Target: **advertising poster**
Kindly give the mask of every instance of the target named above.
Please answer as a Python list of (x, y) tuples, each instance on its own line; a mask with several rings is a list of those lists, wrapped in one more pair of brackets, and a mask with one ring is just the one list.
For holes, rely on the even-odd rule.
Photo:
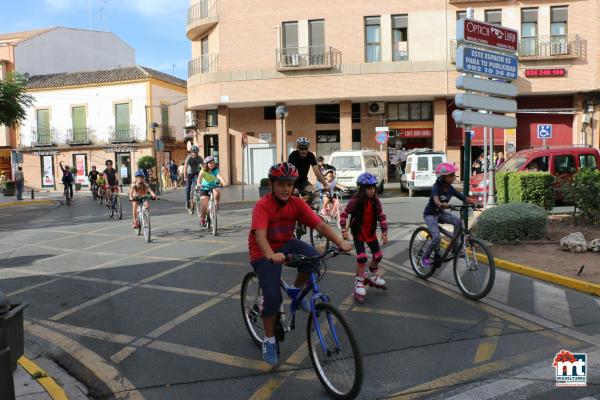
[(76, 183), (78, 183), (84, 185), (88, 185), (87, 171), (86, 164), (86, 156), (81, 154), (77, 154), (79, 155), (75, 155), (76, 178)]
[(45, 187), (54, 187), (55, 182), (54, 178), (53, 163), (53, 156), (42, 156), (42, 185)]

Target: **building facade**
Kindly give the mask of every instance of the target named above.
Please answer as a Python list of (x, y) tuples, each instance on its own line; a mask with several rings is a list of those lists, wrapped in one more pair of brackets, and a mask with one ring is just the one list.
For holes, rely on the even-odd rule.
[[(125, 66), (135, 65), (135, 50), (125, 43), (113, 33), (60, 27), (22, 32), (0, 33), (0, 80), (6, 79), (6, 75), (14, 72), (31, 75), (41, 75), (67, 72), (101, 70)], [(17, 146), (17, 135), (15, 130), (0, 124), (0, 170), (11, 170), (16, 161), (11, 158), (11, 150)]]
[[(256, 183), (264, 175), (264, 165), (286, 156), (299, 136), (311, 138), (311, 150), (326, 156), (332, 149), (373, 148), (381, 151), (384, 158), (393, 159), (397, 148), (429, 147), (447, 152), (451, 161), (461, 164), (463, 132), (455, 127), (451, 117), (457, 73), (454, 66), (456, 22), (465, 12), (467, 6), (475, 6), (475, 18), (514, 28), (520, 32), (519, 104), (518, 129), (494, 132), (497, 150), (512, 151), (541, 144), (535, 134), (537, 123), (553, 124), (555, 135), (546, 144), (598, 144), (598, 98), (595, 93), (599, 90), (597, 21), (600, 14), (596, 1), (541, 2), (430, 0), (393, 2), (381, 0), (346, 2), (338, 0), (326, 2), (289, 0), (284, 8), (274, 1), (261, 2), (261, 6), (243, 0), (193, 0), (188, 11), (187, 36), (191, 43), (193, 59), (189, 62), (188, 107), (196, 112), (197, 141), (205, 153), (218, 152), (222, 172), (234, 182), (242, 182), (242, 163), (245, 182)], [(375, 141), (375, 127), (388, 126), (391, 140), (381, 148)], [(286, 104), (290, 114), (283, 120), (277, 120), (273, 109), (280, 104)], [(483, 145), (482, 133), (477, 129), (473, 146)], [(248, 139), (248, 148), (244, 151), (241, 143), (244, 133)]]
[(186, 145), (184, 141), (184, 114), (186, 106), (186, 81), (145, 67), (135, 66), (98, 71), (32, 76), (28, 83), (28, 93), (34, 98), (33, 105), (27, 111), (27, 117), (20, 127), (18, 151), (22, 154), (24, 174), (30, 186), (40, 189), (60, 189), (60, 174), (59, 162), (77, 168), (76, 181), (86, 187), (89, 183), (86, 177), (93, 165), (102, 171), (106, 160), (113, 160), (124, 185), (130, 184), (139, 158), (146, 155), (154, 156), (159, 164), (171, 159), (177, 162), (182, 162), (186, 154)]

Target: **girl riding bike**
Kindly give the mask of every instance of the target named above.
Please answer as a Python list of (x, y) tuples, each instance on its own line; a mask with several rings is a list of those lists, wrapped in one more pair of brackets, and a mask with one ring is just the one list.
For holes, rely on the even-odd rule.
[(330, 195), (332, 193), (337, 189), (340, 190), (345, 191), (348, 189), (341, 185), (337, 184), (335, 173), (334, 169), (328, 169), (323, 172), (328, 185), (322, 188), (328, 192), (322, 194), (322, 199), (323, 203), (321, 211), (321, 215), (325, 216), (329, 215), (330, 207), (331, 203), (332, 203)]
[[(275, 322), (282, 299), (280, 284), (282, 266), (288, 254), (297, 254), (311, 257), (319, 255), (317, 251), (307, 243), (293, 238), (294, 230), (297, 220), (317, 230), (338, 246), (341, 251), (351, 251), (351, 245), (334, 232), (332, 228), (322, 221), (302, 199), (292, 196), (295, 181), (298, 177), (298, 172), (292, 164), (284, 162), (271, 166), (268, 175), (272, 189), (271, 193), (264, 196), (255, 205), (252, 214), (252, 222), (248, 241), (251, 264), (258, 277), (263, 296), (261, 312), (265, 335), (262, 347), (263, 360), (275, 366), (279, 361), (274, 330)], [(294, 284), (296, 298), (308, 280), (313, 265), (299, 262), (298, 267), (299, 272)], [(301, 306), (305, 311), (310, 308), (305, 300)]]
[[(137, 210), (139, 206), (138, 202), (135, 199), (135, 197), (145, 197), (149, 192), (153, 199), (157, 197), (156, 196), (144, 179), (144, 172), (139, 168), (135, 173), (135, 180), (134, 184), (130, 186), (129, 193), (129, 199), (132, 203), (133, 225), (133, 229), (139, 228), (138, 214)], [(146, 200), (144, 205), (147, 210), (149, 208), (149, 204), (147, 200)]]
[(454, 228), (454, 232), (458, 232), (461, 226), (461, 221), (457, 216), (443, 210), (450, 208), (449, 202), (453, 196), (462, 201), (471, 204), (477, 204), (476, 200), (468, 198), (453, 188), (452, 184), (455, 180), (457, 168), (453, 164), (447, 163), (441, 163), (436, 168), (435, 172), (438, 177), (436, 182), (433, 186), (429, 201), (423, 212), (423, 217), (431, 235), (432, 239), (424, 249), (421, 264), (423, 268), (428, 268), (431, 264), (430, 256), (433, 250), (438, 248), (441, 240), (441, 236), (438, 224), (452, 224)]
[(197, 184), (200, 189), (201, 197), (201, 208), (200, 225), (206, 225), (206, 217), (209, 198), (209, 189), (213, 189), (217, 210), (219, 209), (219, 205), (221, 192), (218, 188), (219, 184), (224, 185), (224, 178), (220, 175), (214, 159), (212, 156), (207, 156), (204, 160), (204, 164), (201, 168), (197, 181)]

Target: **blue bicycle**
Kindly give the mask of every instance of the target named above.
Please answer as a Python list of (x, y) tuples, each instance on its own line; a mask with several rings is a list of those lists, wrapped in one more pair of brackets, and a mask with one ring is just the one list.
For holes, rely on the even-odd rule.
[[(300, 262), (308, 262), (319, 260), (319, 267), (311, 271), (309, 282), (294, 302), (290, 294), (291, 286), (281, 279), (281, 288), (292, 300), (288, 315), (282, 303), (274, 330), (279, 352), (279, 342), (283, 341), (286, 333), (294, 329), (296, 312), (303, 298), (308, 296), (311, 311), (308, 317), (306, 334), (309, 354), (314, 369), (320, 381), (329, 395), (337, 399), (354, 399), (361, 390), (363, 374), (362, 358), (358, 345), (348, 324), (339, 310), (330, 303), (329, 296), (320, 292), (318, 283), (326, 273), (326, 259), (342, 254), (337, 249), (329, 248), (323, 254), (313, 257), (297, 255), (288, 255), (288, 260), (285, 265), (290, 267)], [(244, 323), (252, 340), (257, 346), (261, 346), (264, 335), (260, 307), (262, 296), (257, 276), (254, 272), (250, 272), (244, 277), (241, 289), (241, 306)]]

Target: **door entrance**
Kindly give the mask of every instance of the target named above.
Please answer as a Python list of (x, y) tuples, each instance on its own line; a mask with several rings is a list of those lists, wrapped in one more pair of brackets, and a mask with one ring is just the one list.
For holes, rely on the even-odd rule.
[(219, 160), (218, 135), (204, 135), (204, 157), (209, 156), (209, 155), (213, 156), (218, 164)]
[(259, 185), (261, 179), (267, 177), (269, 169), (276, 161), (276, 145), (266, 144), (257, 144), (253, 145), (248, 145), (248, 157), (247, 164), (248, 168), (246, 168), (249, 179), (247, 180), (252, 185)]
[(116, 153), (116, 169), (119, 174), (121, 179), (121, 183), (125, 185), (131, 185), (131, 156), (129, 152), (126, 153)]

